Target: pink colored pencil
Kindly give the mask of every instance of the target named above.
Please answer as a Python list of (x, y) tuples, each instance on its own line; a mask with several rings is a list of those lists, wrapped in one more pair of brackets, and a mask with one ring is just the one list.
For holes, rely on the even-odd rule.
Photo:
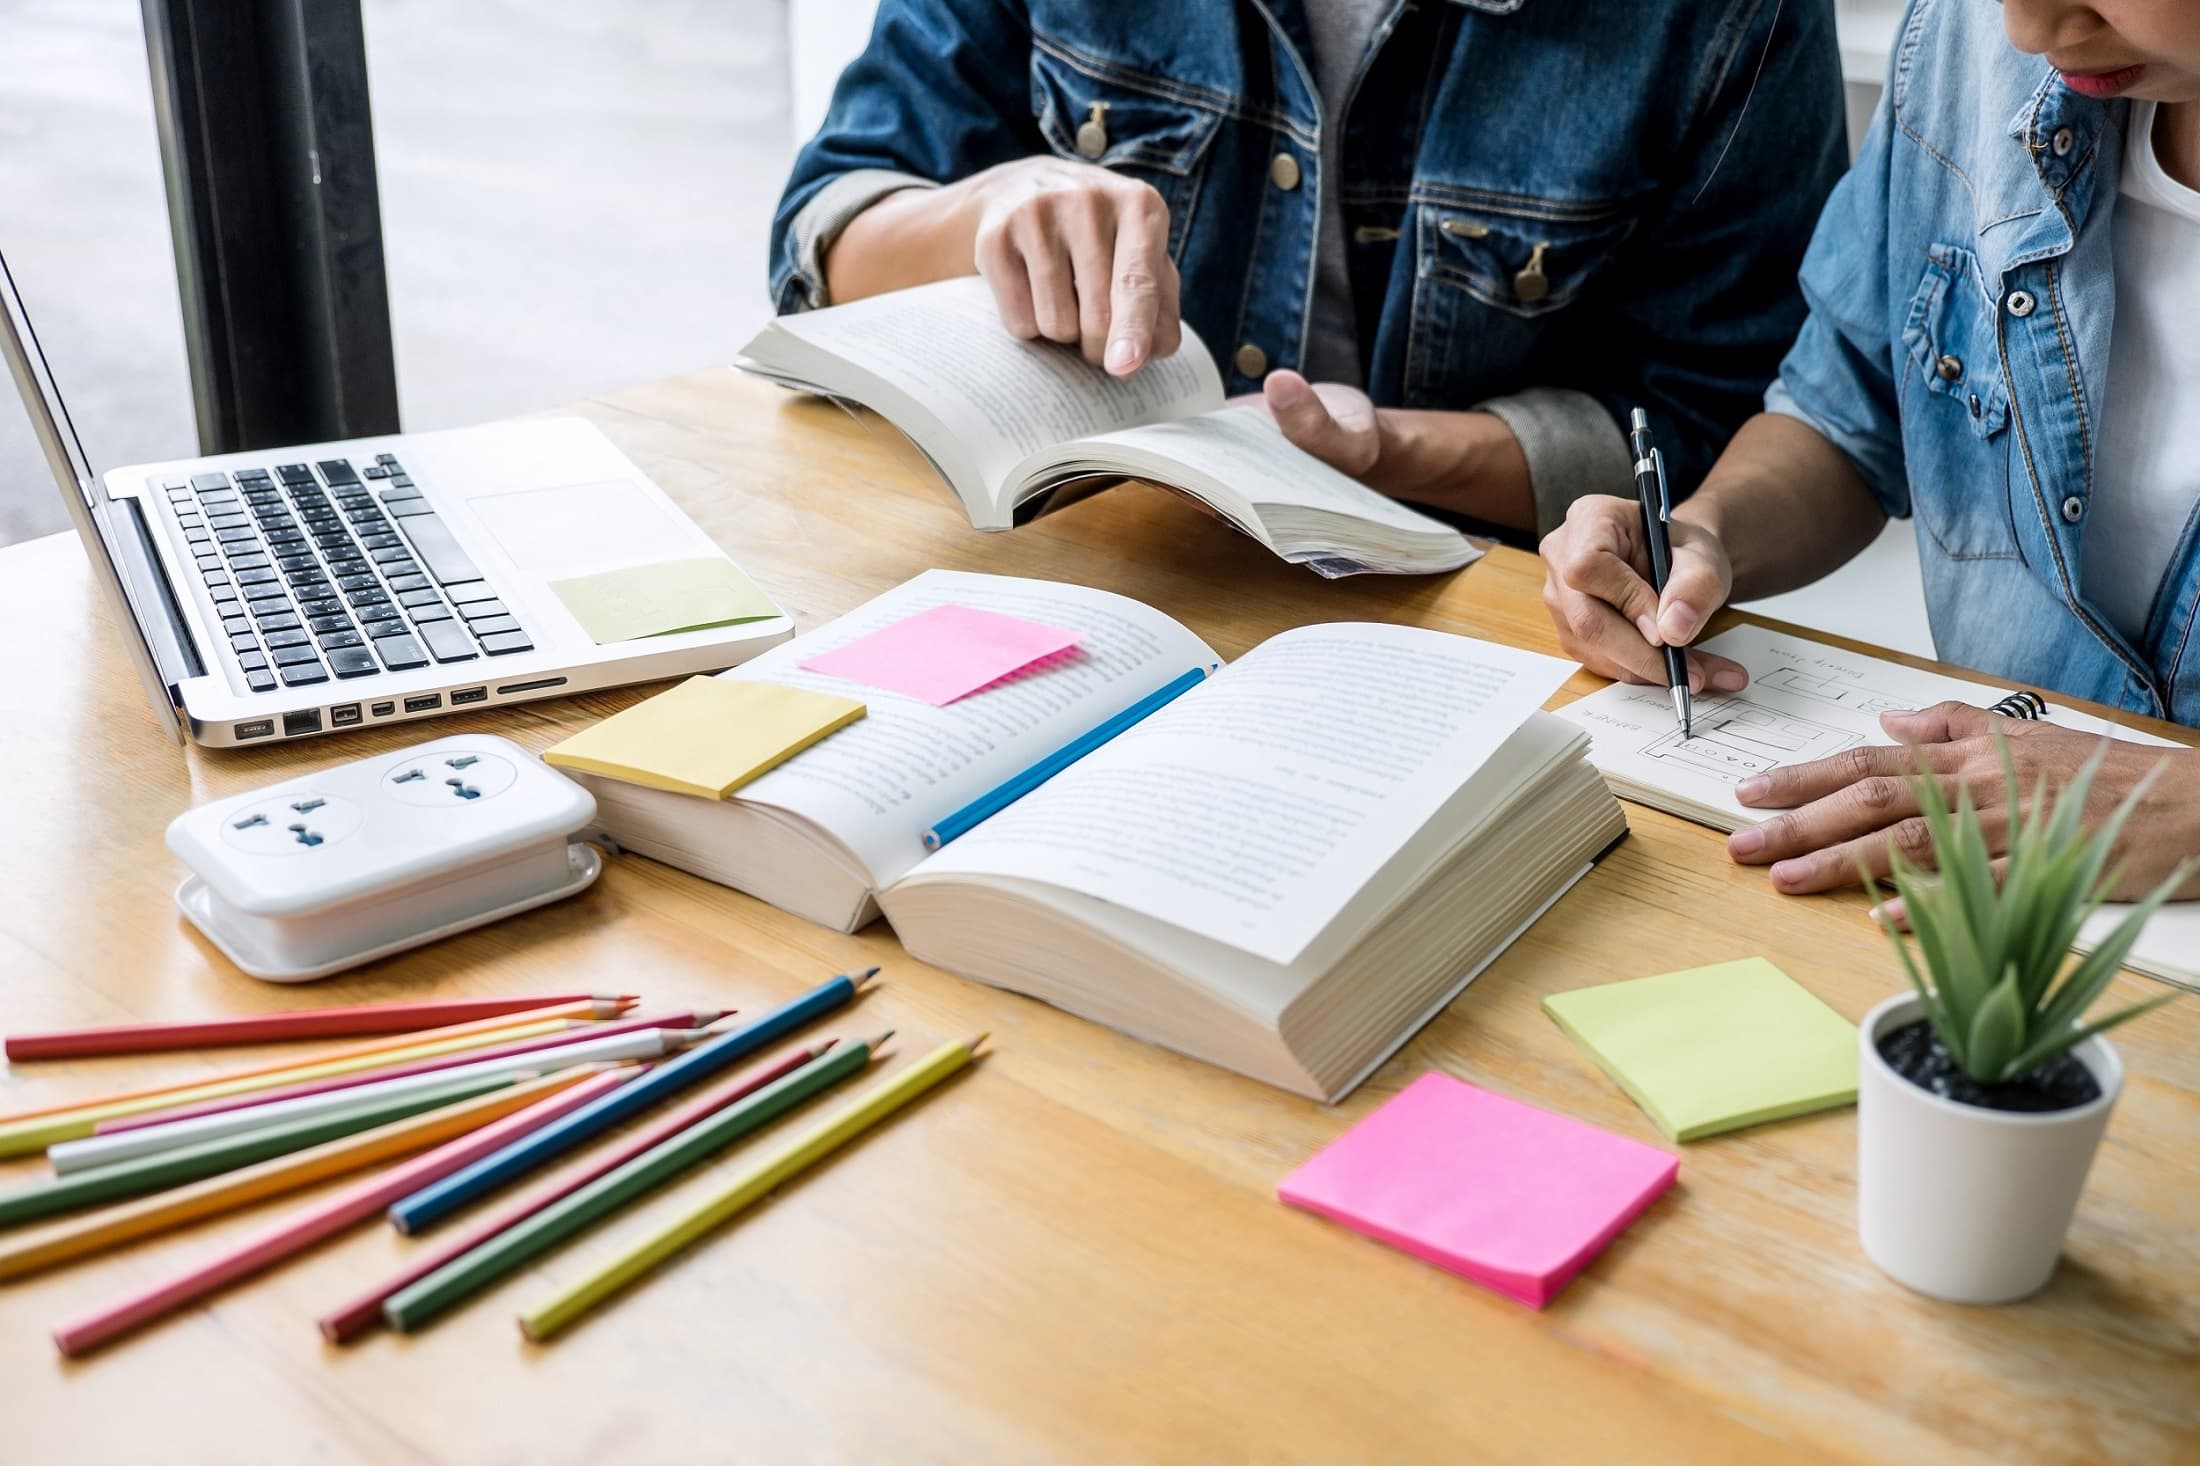
[(457, 1051), (379, 1069), (359, 1070), (267, 1089), (234, 1094), (165, 1109), (126, 1115), (95, 1125), (94, 1134), (109, 1134), (262, 1104), (477, 1063), (650, 1028), (694, 1028), (714, 1022), (733, 1010), (684, 1010), (606, 1023), (589, 1024), (565, 1031), (476, 1049)]
[(835, 1041), (828, 1039), (758, 1067), (733, 1074), (614, 1146), (575, 1173), (561, 1177), (548, 1188), (520, 1196), (513, 1203), (488, 1216), (470, 1231), (431, 1251), (400, 1272), (318, 1321), (321, 1331), (330, 1342), (343, 1343), (361, 1335), (381, 1321), (383, 1301), (452, 1260), (716, 1112), (771, 1083), (827, 1052)]
[(580, 994), (417, 1001), (291, 1011), (223, 1019), (109, 1026), (12, 1035), (5, 1042), (5, 1056), (12, 1061), (82, 1058), (327, 1037), (407, 1033), (477, 1020), (575, 1004), (594, 1004), (594, 1018), (609, 1018), (633, 1005), (631, 995)]
[(488, 1154), (524, 1134), (600, 1096), (642, 1072), (638, 1067), (625, 1066), (600, 1072), (489, 1125), (352, 1186), (304, 1210), (222, 1254), (145, 1291), (57, 1329), (52, 1337), (62, 1353), (75, 1358), (247, 1276), (261, 1271), (381, 1211), (393, 1201)]

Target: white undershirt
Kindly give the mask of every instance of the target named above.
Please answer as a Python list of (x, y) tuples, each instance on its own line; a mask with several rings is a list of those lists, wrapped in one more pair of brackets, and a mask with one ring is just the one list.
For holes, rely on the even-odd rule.
[(2115, 312), (2090, 517), (2083, 543), (2081, 577), (2084, 592), (2132, 642), (2142, 644), (2155, 597), (2200, 496), (2200, 193), (2167, 175), (2153, 141), (2156, 103), (2135, 102), (2112, 228), (2115, 275)]

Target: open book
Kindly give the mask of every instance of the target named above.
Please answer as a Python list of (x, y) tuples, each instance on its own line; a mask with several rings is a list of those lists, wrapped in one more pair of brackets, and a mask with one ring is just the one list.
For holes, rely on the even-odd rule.
[(739, 368), (790, 386), (854, 401), (877, 411), (912, 440), (953, 488), (975, 528), (1002, 531), (1060, 501), (1055, 491), (1136, 477), (1190, 496), (1283, 558), (1332, 576), (1364, 571), (1417, 574), (1456, 570), (1482, 553), (1459, 531), (1368, 488), (1295, 447), (1260, 411), (1228, 406), (1212, 357), (1187, 325), (1181, 349), (1119, 380), (1064, 346), (1016, 340), (1000, 325), (989, 289), (975, 277), (944, 281), (775, 320), (745, 346)]
[[(1879, 714), (1953, 700), (1990, 708), (2009, 699), (2009, 690), (1916, 669), (1764, 627), (1742, 626), (1704, 642), (1703, 648), (1747, 667), (1752, 683), (1740, 694), (1696, 700), (1693, 738), (1682, 740), (1666, 689), (1614, 684), (1575, 702), (1560, 713), (1588, 730), (1595, 741), (1591, 757), (1621, 796), (1729, 832), (1770, 815), (1738, 804), (1732, 791), (1743, 779), (1774, 767), (1826, 758), (1856, 745), (1894, 743), (1879, 725)], [(2200, 901), (2166, 906), (2153, 918), (2126, 965), (2177, 985), (2200, 988)], [(2175, 747), (2166, 740), (2051, 703), (2040, 716), (2049, 723), (2142, 744)], [(2079, 946), (2088, 948), (2116, 924), (2129, 907), (2111, 903), (2086, 924)]]
[[(1133, 600), (1073, 585), (933, 570), (840, 619), (724, 674), (862, 697), (868, 714), (716, 801), (586, 774), (605, 830), (623, 845), (830, 926), (852, 931), (882, 908), (910, 954), (950, 971), (1025, 993), (1166, 1046), (1318, 1098), (1340, 1097), (1458, 992), (1625, 832), (1619, 806), (1586, 760), (1586, 738), (1539, 707), (1573, 669), (1568, 663), (1431, 631), (1351, 622), (1307, 627), (1275, 637), (1162, 706), (934, 853), (924, 835), (970, 802), (1219, 657), (1180, 623)], [(1078, 648), (944, 706), (802, 670), (799, 663), (881, 626), (948, 603), (1083, 631)]]

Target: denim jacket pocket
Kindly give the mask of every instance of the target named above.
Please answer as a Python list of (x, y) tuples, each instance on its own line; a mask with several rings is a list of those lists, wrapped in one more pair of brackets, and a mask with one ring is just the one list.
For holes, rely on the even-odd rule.
[(1031, 101), (1036, 122), (1051, 151), (1063, 158), (1092, 163), (1154, 186), (1169, 208), (1171, 255), (1180, 251), (1197, 190), (1201, 167), (1224, 118), (1219, 110), (1141, 89), (1127, 81), (1093, 75), (1048, 50), (1034, 48), (1031, 63)]
[(1482, 209), (1423, 202), (1414, 209), (1413, 230), (1417, 277), (1405, 378), (1407, 402), (1419, 406), (1459, 405), (1461, 396), (1479, 399), (1507, 389), (1503, 383), (1482, 383), (1480, 362), (1526, 360), (1558, 316), (1601, 280), (1634, 227), (1634, 216), (1619, 209), (1554, 218), (1499, 208)]
[(1977, 261), (1969, 249), (1937, 243), (1928, 250), (1927, 265), (1910, 302), (1902, 337), (1907, 360), (1898, 360), (1898, 383), (1913, 511), (1939, 547), (1953, 558), (2013, 557), (2018, 553), (2009, 500), (2008, 392), (2001, 368), (1997, 311), (1981, 287)]

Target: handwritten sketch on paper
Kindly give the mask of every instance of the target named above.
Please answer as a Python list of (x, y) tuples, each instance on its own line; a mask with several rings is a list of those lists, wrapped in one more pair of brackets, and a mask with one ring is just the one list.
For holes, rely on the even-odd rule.
[(1861, 735), (1775, 709), (1748, 697), (1739, 696), (1698, 703), (1691, 738), (1683, 739), (1679, 728), (1670, 728), (1640, 750), (1645, 758), (1671, 762), (1730, 785), (1785, 763), (1805, 762), (1825, 757), (1862, 742)]

